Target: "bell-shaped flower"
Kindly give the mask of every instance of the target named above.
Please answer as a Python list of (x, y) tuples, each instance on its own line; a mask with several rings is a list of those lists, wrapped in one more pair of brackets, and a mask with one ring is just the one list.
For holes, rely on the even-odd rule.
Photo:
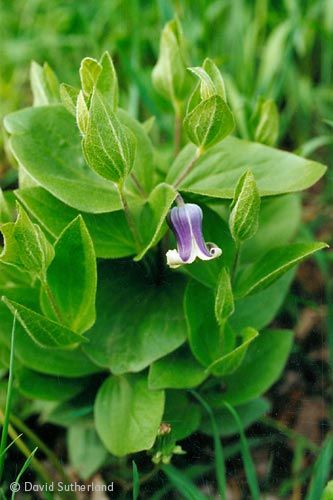
[(175, 235), (177, 243), (177, 249), (170, 250), (166, 253), (167, 263), (171, 268), (176, 268), (182, 265), (193, 263), (197, 257), (202, 260), (210, 260), (218, 257), (222, 254), (222, 250), (214, 244), (209, 243), (205, 243), (202, 231), (202, 224), (203, 214), (201, 209), (198, 205), (189, 203), (184, 203), (180, 197), (177, 197), (177, 202), (179, 206), (172, 208), (168, 216), (168, 223), (170, 227)]

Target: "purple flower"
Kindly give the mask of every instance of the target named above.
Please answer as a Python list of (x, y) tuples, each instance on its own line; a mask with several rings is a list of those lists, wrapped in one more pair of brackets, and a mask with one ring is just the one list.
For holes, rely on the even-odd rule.
[(175, 235), (177, 242), (177, 249), (170, 250), (166, 253), (167, 263), (171, 268), (176, 268), (184, 264), (189, 264), (194, 262), (197, 257), (202, 260), (210, 260), (218, 257), (222, 254), (222, 250), (214, 244), (205, 243), (202, 232), (202, 224), (203, 214), (201, 209), (198, 205), (189, 203), (184, 203), (179, 196), (176, 202), (180, 205), (172, 208), (168, 216), (168, 223)]

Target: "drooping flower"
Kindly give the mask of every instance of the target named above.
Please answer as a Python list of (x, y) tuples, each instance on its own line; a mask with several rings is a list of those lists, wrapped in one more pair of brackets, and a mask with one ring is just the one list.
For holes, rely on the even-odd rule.
[(198, 205), (190, 203), (184, 203), (179, 195), (176, 200), (178, 206), (171, 209), (168, 216), (168, 223), (175, 235), (177, 243), (177, 249), (170, 250), (166, 253), (167, 263), (171, 268), (176, 268), (182, 265), (193, 263), (197, 257), (202, 260), (210, 260), (218, 257), (222, 254), (222, 250), (214, 244), (210, 243), (205, 243), (202, 231), (202, 222), (203, 216), (202, 209)]

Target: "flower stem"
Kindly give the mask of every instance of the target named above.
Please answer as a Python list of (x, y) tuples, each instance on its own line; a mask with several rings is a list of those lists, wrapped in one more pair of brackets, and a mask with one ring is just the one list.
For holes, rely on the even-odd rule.
[(130, 175), (131, 178), (139, 194), (145, 198), (147, 198), (147, 194), (144, 189), (140, 182), (134, 173), (135, 172), (131, 172)]
[(118, 184), (118, 188), (119, 194), (125, 215), (128, 225), (132, 234), (135, 245), (137, 250), (139, 251), (141, 247), (141, 239), (138, 232), (132, 215), (128, 205), (126, 197), (125, 197), (122, 184)]
[(186, 177), (191, 171), (200, 157), (202, 153), (202, 150), (199, 146), (196, 150), (194, 157), (192, 159), (183, 171), (175, 182), (174, 185), (175, 188), (178, 188), (179, 186)]
[(237, 240), (235, 244), (236, 248), (235, 254), (232, 270), (231, 276), (233, 284), (234, 283), (236, 276), (238, 266), (240, 257), (240, 242), (238, 241)]

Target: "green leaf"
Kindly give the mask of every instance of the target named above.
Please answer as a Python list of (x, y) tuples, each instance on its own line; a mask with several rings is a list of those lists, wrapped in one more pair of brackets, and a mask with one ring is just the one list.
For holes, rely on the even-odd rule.
[(35, 181), (60, 200), (76, 209), (94, 213), (108, 212), (118, 210), (122, 208), (119, 195), (113, 183), (102, 178), (87, 167), (82, 158), (81, 139), (74, 118), (61, 106), (29, 108), (9, 115), (5, 118), (5, 125), (8, 132), (12, 135), (10, 141), (11, 147), (16, 157)]
[[(219, 144), (212, 148), (199, 158), (193, 169), (182, 182), (179, 189), (183, 192), (189, 192), (217, 198), (233, 198), (236, 185), (239, 178), (250, 166), (257, 183), (260, 196), (269, 196), (303, 190), (311, 186), (323, 176), (326, 170), (324, 165), (297, 156), (293, 154), (268, 147), (258, 143), (253, 143), (233, 137), (227, 137)], [(180, 173), (193, 157), (196, 149), (193, 145), (187, 145), (178, 155), (169, 172), (166, 181), (171, 184), (178, 178)]]
[[(255, 422), (270, 410), (270, 405), (266, 399), (258, 398), (235, 407), (235, 408), (242, 424), (244, 430)], [(238, 433), (238, 426), (233, 418), (225, 408), (222, 407), (214, 411), (218, 429), (221, 437), (228, 437)], [(212, 436), (212, 426), (209, 418), (205, 418), (200, 425), (200, 431)], [(221, 395), (221, 399), (223, 399), (223, 395)]]
[(168, 355), (156, 361), (150, 366), (148, 379), (149, 389), (158, 389), (171, 388), (175, 389), (192, 388), (197, 386), (203, 382), (207, 376), (207, 374), (202, 366), (195, 360), (186, 345), (185, 345)]
[(126, 177), (133, 167), (135, 157), (136, 141), (134, 134), (126, 127), (122, 125), (109, 103), (105, 99), (98, 91), (94, 91), (91, 99), (88, 122), (82, 144), (84, 155), (89, 166), (96, 172), (103, 177), (116, 183), (123, 182)]
[[(45, 348), (37, 344), (28, 334), (21, 325), (17, 322), (16, 328), (17, 332), (16, 339), (15, 354), (20, 364), (37, 372), (58, 376), (73, 377), (80, 377), (101, 371), (101, 368), (93, 364), (87, 356), (82, 351), (80, 347), (70, 350), (52, 348), (52, 356), (46, 356), (46, 352)], [(38, 310), (38, 295), (36, 290), (29, 288), (21, 288), (16, 290), (14, 286), (5, 290), (1, 289), (1, 293), (5, 294), (12, 300), (20, 300), (23, 304), (31, 309)], [(10, 334), (12, 326), (13, 316), (5, 304), (0, 302), (0, 338), (9, 349)]]
[(199, 427), (202, 415), (199, 406), (191, 401), (184, 392), (176, 390), (166, 391), (165, 408), (163, 417), (163, 421), (171, 426), (171, 431), (170, 436), (173, 441), (181, 440), (193, 434)]
[(293, 270), (291, 270), (277, 280), (276, 282), (265, 289), (253, 295), (248, 296), (236, 301), (235, 310), (234, 314), (228, 320), (232, 328), (238, 332), (249, 325), (259, 331), (273, 321), (281, 307), (285, 299), (295, 274)]
[[(82, 213), (82, 217), (86, 225), (94, 245), (95, 252), (97, 257), (108, 258), (119, 258), (135, 254), (135, 247), (132, 234), (130, 230), (123, 210), (101, 214), (96, 214)], [(44, 229), (54, 238), (58, 238), (67, 225), (80, 214), (78, 211), (66, 205), (49, 193), (44, 189), (40, 187), (35, 187), (26, 189), (19, 189), (14, 193), (19, 200)]]
[(224, 266), (219, 274), (216, 292), (215, 303), (215, 314), (217, 322), (222, 325), (225, 319), (232, 315), (234, 311), (234, 302), (229, 272)]
[(277, 142), (279, 131), (279, 115), (277, 107), (275, 103), (272, 99), (267, 99), (260, 103), (258, 111), (258, 122), (256, 126), (255, 133), (254, 141), (270, 146), (274, 146)]
[[(140, 185), (141, 189), (143, 189), (145, 197), (152, 191), (156, 183), (154, 165), (154, 156), (155, 152), (151, 141), (147, 133), (144, 128), (144, 126), (122, 109), (118, 109), (117, 115), (122, 124), (129, 129), (130, 129), (135, 136), (137, 145), (134, 165), (130, 175), (127, 180), (126, 184), (126, 188), (137, 195), (138, 191), (137, 183), (132, 179), (133, 174)], [(141, 197), (143, 193), (140, 190)]]
[(332, 462), (333, 456), (333, 437), (330, 435), (328, 435), (325, 440), (323, 444), (319, 455), (316, 461), (314, 468), (314, 472), (312, 477), (310, 486), (307, 494), (305, 498), (307, 500), (315, 500), (320, 498), (323, 494), (325, 485), (329, 478), (331, 471)]
[(39, 374), (39, 373), (26, 368), (20, 367), (17, 371), (16, 375), (19, 391), (28, 398), (51, 401), (64, 401), (71, 398), (83, 390), (86, 384), (85, 379), (67, 378), (62, 378)]
[(33, 60), (30, 67), (30, 77), (31, 87), (33, 95), (33, 106), (41, 106), (49, 104), (57, 104), (59, 101), (59, 83), (57, 78), (55, 74), (48, 64), (46, 62), (42, 67)]
[(108, 453), (104, 446), (102, 444), (94, 428), (78, 424), (69, 427), (67, 435), (67, 447), (69, 455), (70, 464), (82, 480), (87, 480), (97, 471), (101, 468), (107, 459)]
[(35, 277), (40, 277), (44, 276), (48, 267), (54, 256), (54, 251), (51, 245), (48, 241), (38, 225), (32, 223), (28, 216), (22, 207), (18, 206), (18, 217), (15, 223), (8, 223), (2, 226), (1, 230), (4, 237), (4, 251), (1, 256), (2, 262), (13, 265), (21, 270), (31, 273)]
[(257, 262), (250, 266), (244, 271), (236, 282), (235, 295), (240, 298), (257, 292), (266, 288), (291, 268), (303, 260), (317, 251), (327, 247), (328, 244), (316, 242), (314, 243), (299, 243), (275, 248), (269, 251)]
[(117, 456), (123, 456), (127, 454), (149, 449), (153, 446), (163, 413), (164, 405), (164, 391), (150, 391), (144, 376), (140, 374), (117, 377), (111, 376), (104, 381), (97, 394), (95, 405), (95, 423), (97, 431), (105, 447), (113, 454)]
[(296, 233), (301, 221), (301, 206), (299, 194), (291, 194), (274, 197), (268, 197), (261, 200), (259, 219), (259, 229), (255, 236), (250, 240), (246, 240), (241, 247), (240, 263), (250, 263), (256, 260), (262, 256), (269, 250), (277, 245), (283, 245), (289, 243)]
[(274, 330), (263, 332), (253, 341), (249, 347), (243, 362), (235, 372), (223, 378), (225, 388), (224, 392), (216, 391), (207, 392), (205, 396), (208, 402), (215, 408), (223, 407), (223, 400), (235, 405), (242, 404), (260, 396), (278, 379), (286, 363), (292, 344), (292, 340), (293, 332), (286, 330)]
[(205, 241), (212, 242), (222, 249), (222, 256), (218, 259), (203, 262), (198, 260), (188, 266), (184, 266), (181, 268), (182, 272), (190, 276), (207, 286), (216, 288), (221, 270), (222, 267), (231, 268), (234, 259), (235, 247), (234, 242), (231, 236), (229, 228), (226, 222), (214, 211), (205, 206), (202, 206), (203, 214), (203, 232)]
[(234, 127), (234, 121), (233, 116), (228, 106), (219, 95), (214, 95), (199, 103), (185, 118), (184, 123), (184, 127), (190, 140), (197, 146), (202, 149), (205, 149), (212, 146), (224, 138), (231, 133)]
[(215, 299), (213, 291), (194, 281), (190, 281), (186, 289), (184, 300), (184, 307), (188, 328), (188, 340), (192, 353), (201, 364), (206, 367), (220, 357), (221, 353), (221, 327), (217, 324), (214, 313), (214, 309)]
[(241, 364), (248, 349), (250, 345), (258, 335), (258, 333), (254, 328), (248, 327), (243, 330), (240, 335), (241, 339), (240, 343), (237, 347), (226, 354), (215, 360), (207, 369), (210, 372), (214, 375), (219, 377), (233, 373)]
[(89, 57), (85, 57), (81, 62), (79, 73), (80, 73), (81, 85), (85, 96), (89, 97), (93, 91), (96, 84), (98, 78), (102, 71), (102, 67), (100, 63), (96, 60)]
[(62, 103), (69, 113), (70, 113), (74, 116), (76, 116), (76, 107), (78, 96), (80, 90), (70, 85), (63, 83), (61, 84), (60, 85), (60, 98)]
[(174, 103), (178, 101), (182, 101), (186, 96), (189, 85), (189, 76), (186, 69), (186, 59), (184, 47), (184, 42), (182, 30), (180, 23), (177, 18), (168, 22), (163, 29), (160, 42), (160, 50), (158, 60), (153, 70), (152, 75), (153, 84), (156, 90), (164, 97)]
[(102, 67), (102, 70), (99, 75), (96, 85), (96, 87), (106, 100), (111, 104), (113, 111), (116, 111), (118, 103), (118, 83), (117, 76), (110, 53), (106, 51), (101, 58), (99, 62)]
[(184, 290), (184, 281), (181, 276), (171, 273), (167, 273), (163, 282), (153, 280), (154, 275), (149, 276), (142, 264), (135, 264), (129, 261), (119, 261), (115, 263), (105, 262), (99, 268), (96, 305), (97, 309), (96, 322), (87, 335), (90, 341), (86, 353), (97, 364), (110, 369), (114, 374), (120, 374), (131, 371), (137, 372), (142, 370), (158, 359), (177, 349), (184, 342), (186, 335), (186, 327), (182, 307), (182, 301)]
[(220, 72), (214, 62), (210, 59), (206, 58), (203, 63), (202, 67), (187, 68), (200, 79), (189, 100), (187, 106), (187, 113), (193, 110), (196, 105), (199, 104), (200, 100), (204, 100), (214, 95), (219, 95), (227, 103), (224, 81)]
[(17, 319), (25, 330), (38, 345), (45, 348), (73, 348), (78, 344), (85, 340), (83, 337), (56, 323), (16, 302), (12, 301), (5, 297), (2, 297), (2, 300), (12, 313), (17, 315)]
[(152, 191), (148, 199), (139, 212), (138, 217), (138, 225), (143, 243), (143, 248), (135, 258), (136, 261), (141, 260), (148, 250), (157, 244), (163, 235), (167, 228), (165, 220), (168, 213), (177, 195), (177, 191), (173, 187), (161, 182), (153, 191)]
[(231, 208), (231, 212), (229, 222), (231, 233), (236, 242), (242, 242), (253, 237), (257, 233), (259, 222), (260, 198), (255, 180), (252, 172), (249, 170), (242, 175), (237, 184)]
[[(96, 259), (91, 239), (82, 217), (78, 216), (62, 232), (55, 244), (55, 256), (47, 271), (46, 280), (59, 310), (64, 325), (74, 332), (81, 334), (90, 328), (95, 322), (95, 300), (97, 281)], [(42, 303), (43, 311), (51, 320), (56, 320), (53, 310), (46, 294), (44, 293)]]

